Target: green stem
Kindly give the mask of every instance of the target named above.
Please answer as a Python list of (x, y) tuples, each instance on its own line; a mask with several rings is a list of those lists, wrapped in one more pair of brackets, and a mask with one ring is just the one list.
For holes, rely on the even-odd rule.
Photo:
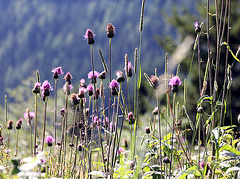
[(37, 102), (38, 98), (37, 97), (37, 92), (35, 95), (35, 119), (34, 134), (34, 155), (36, 155), (36, 145), (37, 131), (37, 118), (38, 120), (37, 116), (38, 118), (37, 113), (38, 115), (37, 106)]
[(44, 117), (43, 130), (42, 146), (42, 152), (44, 149), (44, 141), (45, 137), (46, 123), (46, 117), (47, 103), (48, 97), (46, 97), (44, 103), (45, 104), (44, 107)]

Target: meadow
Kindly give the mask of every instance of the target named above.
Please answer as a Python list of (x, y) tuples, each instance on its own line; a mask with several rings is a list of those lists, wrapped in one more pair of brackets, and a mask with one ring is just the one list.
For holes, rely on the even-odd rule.
[[(95, 35), (93, 29), (87, 29), (83, 36), (89, 49), (89, 62), (92, 67), (85, 79), (78, 79), (79, 83), (73, 85), (71, 72), (64, 72), (60, 64), (51, 71), (53, 78), (46, 80), (39, 79), (41, 75), (37, 70), (30, 82), (31, 89), (26, 89), (32, 97), (31, 105), (23, 110), (22, 118), (17, 120), (8, 118), (8, 101), (6, 95), (5, 104), (4, 119), (1, 119), (0, 134), (0, 178), (124, 178), (142, 178), (146, 179), (173, 178), (240, 178), (240, 157), (239, 138), (236, 125), (225, 121), (232, 111), (227, 109), (231, 99), (229, 95), (232, 85), (232, 67), (240, 62), (238, 56), (240, 49), (233, 50), (229, 41), (231, 12), (231, 0), (219, 5), (215, 0), (216, 6), (215, 11), (211, 12), (209, 8), (210, 4), (209, 0), (206, 3), (206, 23), (192, 21), (192, 28), (195, 32), (194, 41), (191, 51), (191, 60), (188, 73), (181, 74), (181, 63), (177, 65), (173, 75), (169, 73), (168, 53), (165, 57), (165, 69), (164, 74), (159, 74), (158, 69), (154, 68), (155, 74), (148, 74), (142, 71), (141, 58), (141, 52), (148, 49), (142, 49), (144, 24), (144, 16), (145, 0), (142, 0), (139, 28), (139, 46), (134, 50), (133, 60), (129, 59), (130, 54), (125, 54), (118, 72), (112, 71), (112, 52), (116, 50), (112, 44), (116, 30), (113, 23), (106, 24), (106, 44), (108, 44), (108, 60), (100, 49), (95, 49)], [(152, 100), (155, 105), (147, 119), (140, 112), (143, 97), (141, 91), (143, 86), (152, 91)], [(188, 103), (192, 103), (189, 94), (193, 77), (197, 82), (197, 99), (194, 113), (189, 114)], [(206, 41), (207, 59), (201, 59), (200, 38)], [(212, 50), (210, 43), (210, 31), (216, 35), (216, 49)], [(102, 61), (97, 61), (93, 55), (98, 50)], [(102, 71), (98, 71), (94, 68), (97, 63), (102, 63)], [(215, 19), (214, 24), (209, 25), (210, 17)], [(61, 82), (65, 82), (63, 88), (59, 89)], [(233, 58), (233, 63), (228, 59)], [(198, 76), (193, 76), (195, 72)], [(23, 128), (28, 132), (23, 132)]]

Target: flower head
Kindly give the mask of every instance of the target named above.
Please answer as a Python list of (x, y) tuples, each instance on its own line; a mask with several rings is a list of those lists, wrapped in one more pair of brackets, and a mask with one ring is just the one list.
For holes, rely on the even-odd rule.
[(70, 99), (73, 105), (78, 105), (80, 103), (80, 99), (79, 99), (77, 94), (75, 93), (71, 94), (71, 95)]
[(87, 87), (88, 95), (91, 96), (93, 95), (93, 87), (90, 83)]
[(178, 92), (178, 86), (181, 85), (181, 81), (179, 77), (178, 76), (174, 76), (176, 77), (171, 78), (169, 82), (170, 87), (171, 85), (172, 91), (173, 92)]
[(83, 37), (88, 40), (88, 44), (94, 44), (95, 42), (94, 38), (93, 38), (95, 35), (93, 31), (89, 29), (87, 29), (84, 36)]
[(92, 79), (92, 83), (96, 83), (96, 79), (99, 75), (99, 72), (95, 71), (94, 70), (94, 74), (93, 71), (90, 71), (88, 74), (88, 79)]
[(118, 153), (121, 154), (126, 151), (125, 150), (125, 149), (121, 147), (119, 147)]
[(26, 109), (26, 112), (24, 113), (24, 117), (27, 121), (27, 124), (30, 125), (32, 124), (32, 121), (35, 116), (35, 113), (33, 112), (29, 112), (29, 109)]
[(174, 76), (176, 77), (171, 78), (169, 82), (169, 85), (172, 86), (177, 86), (181, 85), (181, 81), (179, 77), (178, 76)]
[(130, 125), (133, 124), (134, 124), (135, 120), (134, 114), (131, 112), (129, 112), (128, 115), (127, 121), (128, 120)]
[(50, 84), (47, 80), (45, 80), (42, 85), (41, 88), (42, 91), (43, 89), (42, 93), (43, 99), (45, 102), (45, 97), (49, 96), (50, 95), (50, 91), (53, 90), (53, 89)]
[(198, 25), (198, 21), (197, 20), (194, 24), (195, 28), (195, 32), (197, 33), (201, 32), (201, 28), (199, 24)]
[(119, 84), (114, 78), (109, 85), (110, 90), (111, 89), (120, 87), (119, 86)]
[(101, 79), (105, 79), (106, 78), (106, 74), (108, 74), (104, 71), (100, 73), (98, 77)]
[(60, 111), (62, 118), (65, 114), (65, 108), (62, 108)]
[[(107, 116), (104, 121), (103, 119), (103, 127), (107, 128), (109, 123), (109, 120)], [(106, 124), (105, 122), (106, 120)]]
[(85, 82), (85, 79), (81, 79), (80, 82), (80, 86), (84, 88), (87, 88), (87, 86)]
[(16, 125), (16, 129), (21, 129), (22, 121), (24, 119), (20, 118), (17, 122)]
[[(68, 93), (67, 94), (69, 95), (71, 90), (73, 89), (73, 86), (71, 85), (67, 85), (65, 82), (65, 85), (63, 87), (64, 94)], [(66, 87), (68, 86), (68, 88)]]
[(47, 136), (45, 139), (45, 143), (49, 144), (48, 145), (48, 146), (52, 146), (53, 141), (54, 143), (54, 138), (51, 136)]
[(71, 85), (71, 79), (73, 78), (71, 74), (70, 73), (69, 71), (64, 77), (65, 81), (68, 82), (68, 85)]
[(98, 125), (99, 126), (101, 122), (101, 119), (96, 116), (95, 116), (93, 120), (93, 124), (96, 125)]
[(111, 24), (113, 23), (109, 23), (107, 26), (107, 37), (109, 38), (113, 38), (114, 37), (115, 27)]
[(117, 81), (117, 82), (121, 83), (125, 81), (125, 78), (122, 72), (120, 71), (116, 71)]
[(79, 98), (84, 98), (84, 93), (86, 93), (87, 89), (85, 87), (81, 87), (80, 85), (79, 90), (79, 95), (78, 93)]
[(62, 75), (63, 74), (62, 67), (58, 67), (52, 70), (53, 74), (54, 72), (53, 77), (54, 79), (58, 79), (59, 75)]
[(7, 129), (11, 130), (13, 127), (13, 121), (11, 120), (9, 120), (7, 124)]
[(32, 92), (38, 94), (36, 93), (40, 93), (40, 91), (41, 83), (37, 82), (36, 82), (32, 91)]
[(151, 75), (150, 80), (152, 82), (154, 90), (155, 89), (159, 86), (159, 78), (153, 75)]

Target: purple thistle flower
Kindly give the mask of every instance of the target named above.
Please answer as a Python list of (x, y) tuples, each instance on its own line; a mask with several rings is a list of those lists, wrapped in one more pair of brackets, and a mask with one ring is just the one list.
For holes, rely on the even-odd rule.
[(181, 81), (179, 77), (178, 76), (174, 76), (176, 77), (171, 78), (169, 82), (169, 85), (172, 86), (177, 86), (181, 85)]
[(172, 91), (173, 92), (178, 92), (178, 86), (181, 85), (181, 81), (179, 77), (178, 76), (174, 76), (176, 77), (171, 78), (169, 82), (170, 87), (171, 85)]
[(109, 85), (110, 90), (111, 89), (118, 88), (119, 86), (119, 84), (114, 78)]
[(119, 147), (118, 153), (121, 154), (126, 151), (125, 150), (125, 149), (121, 147)]
[(93, 38), (95, 35), (93, 31), (89, 29), (87, 29), (84, 36), (85, 39)]
[[(31, 121), (35, 116), (35, 113), (34, 112), (25, 112), (24, 114), (24, 118), (27, 120), (29, 118), (30, 118)], [(28, 113), (29, 113), (29, 115), (28, 117)]]
[(41, 90), (53, 90), (53, 89), (50, 84), (47, 80), (45, 80), (42, 85), (41, 88)]
[(91, 79), (92, 81), (92, 83), (96, 83), (96, 78), (98, 78), (99, 74), (99, 72), (95, 71), (94, 70), (94, 74), (93, 76), (93, 71), (90, 71), (88, 74), (88, 79)]
[(195, 28), (195, 32), (198, 33), (202, 32), (201, 31), (201, 28), (199, 24), (198, 25), (198, 21), (197, 20), (194, 24)]
[(197, 20), (194, 24), (194, 25), (197, 29), (199, 26), (198, 22)]
[(109, 121), (108, 117), (106, 117), (106, 123), (105, 125), (105, 120), (103, 120), (103, 127), (108, 127)]
[(88, 44), (94, 44), (95, 42), (94, 38), (93, 38), (95, 35), (93, 31), (89, 29), (87, 29), (84, 36), (83, 37), (88, 40)]
[(96, 116), (95, 116), (93, 120), (93, 124), (96, 125), (98, 125), (99, 126), (101, 122), (101, 119)]
[(84, 98), (84, 93), (86, 93), (87, 89), (85, 87), (81, 87), (80, 85), (79, 90), (79, 95), (78, 93), (79, 98)]
[(120, 71), (116, 71), (117, 81), (118, 82), (120, 83), (125, 81), (125, 78), (122, 72)]
[(89, 97), (90, 96), (94, 95), (93, 94), (93, 87), (90, 83), (87, 87)]
[(53, 77), (54, 79), (58, 79), (59, 75), (62, 75), (63, 74), (62, 67), (58, 67), (52, 70), (53, 74), (54, 72)]
[(65, 114), (65, 108), (62, 108), (60, 111), (62, 118)]
[(49, 147), (52, 146), (53, 141), (54, 143), (54, 138), (51, 136), (47, 136), (45, 139), (45, 143), (47, 143)]
[(30, 125), (32, 124), (32, 121), (35, 116), (35, 113), (33, 112), (29, 112), (28, 108), (24, 114), (24, 118), (27, 120), (27, 124)]
[(41, 83), (37, 82), (36, 82), (32, 91), (32, 92), (38, 94), (36, 93), (40, 93), (40, 91)]
[(118, 95), (117, 89), (119, 86), (118, 82), (114, 79), (113, 79), (109, 85), (109, 87), (111, 90), (112, 95), (115, 96), (113, 95)]
[(69, 71), (64, 77), (65, 81), (68, 82), (69, 85), (71, 85), (71, 79), (73, 78), (71, 74), (70, 73)]
[(21, 118), (17, 121), (16, 125), (16, 129), (21, 129), (21, 127), (23, 119)]
[(135, 120), (134, 114), (131, 112), (129, 112), (128, 115), (127, 121), (128, 120), (130, 125), (133, 124), (134, 124)]
[(69, 95), (70, 93), (70, 92), (73, 88), (73, 86), (72, 85), (68, 85), (68, 90), (67, 88), (67, 84), (65, 82), (65, 85), (63, 87), (64, 94), (68, 93)]

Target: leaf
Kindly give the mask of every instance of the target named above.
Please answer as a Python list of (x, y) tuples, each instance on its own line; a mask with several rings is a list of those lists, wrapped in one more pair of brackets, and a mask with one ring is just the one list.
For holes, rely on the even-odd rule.
[(220, 151), (224, 150), (228, 151), (237, 155), (237, 156), (240, 155), (240, 152), (231, 146), (227, 144), (224, 144), (220, 149)]
[(98, 148), (96, 148), (91, 151), (93, 152), (100, 151), (102, 149)]
[(108, 74), (108, 69), (102, 54), (101, 50), (99, 49), (100, 56), (102, 61), (105, 72)]
[(232, 168), (228, 168), (225, 174), (225, 177), (228, 173), (236, 171), (240, 171), (240, 167), (230, 167)]
[(144, 75), (150, 86), (153, 87), (153, 83), (151, 81), (149, 76), (145, 73), (144, 74)]
[(138, 83), (138, 89), (140, 89), (141, 83), (141, 64), (139, 70)]
[(230, 48), (230, 46), (225, 42), (224, 42), (220, 45), (226, 45), (228, 50), (234, 58), (236, 60), (239, 62), (240, 62), (240, 61), (234, 54)]

